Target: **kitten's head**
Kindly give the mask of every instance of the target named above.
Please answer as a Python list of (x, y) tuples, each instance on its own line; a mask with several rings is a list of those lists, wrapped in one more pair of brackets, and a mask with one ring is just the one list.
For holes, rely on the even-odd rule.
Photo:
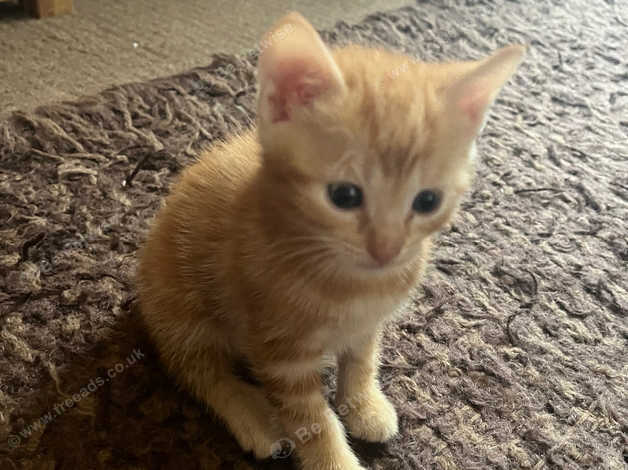
[(423, 240), (450, 220), (462, 194), (471, 182), (474, 140), (484, 123), (489, 106), (502, 86), (514, 72), (524, 53), (523, 46), (510, 46), (481, 61), (450, 64), (425, 64), (400, 54), (352, 46), (330, 51), (310, 24), (299, 14), (291, 13), (279, 21), (263, 40), (259, 63), (258, 131), (264, 154), (264, 165), (271, 173), (280, 175), (278, 191), (289, 200), (295, 223), (301, 224), (317, 242), (334, 253), (336, 260), (352, 270), (402, 266), (416, 256)]

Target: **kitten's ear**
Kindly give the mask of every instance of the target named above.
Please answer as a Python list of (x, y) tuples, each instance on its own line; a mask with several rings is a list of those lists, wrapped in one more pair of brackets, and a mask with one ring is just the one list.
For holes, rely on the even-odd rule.
[(267, 122), (272, 123), (290, 120), (295, 107), (306, 106), (324, 94), (342, 91), (346, 88), (341, 73), (330, 52), (316, 31), (304, 17), (294, 12), (285, 16), (267, 33), (262, 41), (258, 69), (258, 76), (260, 88), (258, 107), (259, 118)]
[(469, 137), (475, 136), (481, 129), (484, 123), (488, 109), (502, 87), (513, 74), (522, 60), (526, 49), (520, 45), (512, 45), (499, 50), (489, 57), (477, 63), (478, 65), (462, 75), (447, 89), (447, 110), (455, 121), (461, 125), (461, 131)]

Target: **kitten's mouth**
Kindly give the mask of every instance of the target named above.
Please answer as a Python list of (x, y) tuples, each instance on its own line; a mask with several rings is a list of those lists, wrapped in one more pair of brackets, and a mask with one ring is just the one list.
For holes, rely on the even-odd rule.
[(359, 268), (371, 272), (384, 272), (393, 270), (402, 267), (404, 263), (400, 258), (396, 258), (386, 263), (380, 263), (374, 260), (364, 261), (360, 261), (356, 263)]
[(351, 271), (356, 271), (373, 275), (386, 273), (403, 268), (407, 263), (407, 259), (405, 259), (400, 255), (385, 263), (381, 263), (369, 256), (356, 253), (345, 253), (342, 255), (342, 263)]

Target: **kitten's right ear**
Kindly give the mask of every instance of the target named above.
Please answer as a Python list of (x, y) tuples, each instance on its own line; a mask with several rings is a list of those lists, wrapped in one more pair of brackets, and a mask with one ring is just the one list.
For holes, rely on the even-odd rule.
[(470, 138), (474, 136), (481, 128), (485, 120), (489, 108), (501, 88), (514, 73), (521, 62), (525, 53), (526, 47), (519, 45), (512, 45), (499, 50), (489, 57), (476, 63), (472, 69), (462, 74), (447, 91), (448, 112), (452, 117), (452, 121), (456, 122), (460, 127), (461, 134)]
[(344, 91), (345, 85), (341, 73), (330, 52), (314, 29), (301, 14), (294, 12), (285, 16), (267, 33), (262, 41), (258, 69), (258, 77), (260, 90), (258, 100), (258, 118), (266, 123), (274, 123), (291, 120), (294, 110), (300, 106), (306, 106), (325, 94)]

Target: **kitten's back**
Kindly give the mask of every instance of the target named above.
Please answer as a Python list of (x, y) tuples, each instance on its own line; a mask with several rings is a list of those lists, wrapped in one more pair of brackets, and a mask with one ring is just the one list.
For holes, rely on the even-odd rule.
[(237, 213), (242, 194), (250, 185), (260, 165), (260, 149), (253, 133), (249, 131), (214, 146), (201, 154), (196, 163), (184, 169), (171, 189), (171, 193), (156, 216), (155, 225), (140, 253), (138, 284), (142, 291), (140, 297), (146, 304), (142, 311), (156, 313), (158, 323), (160, 319), (158, 311), (191, 319), (210, 318), (225, 320), (227, 316), (222, 298), (227, 292), (226, 280), (230, 269), (232, 243), (237, 238), (241, 219)]

